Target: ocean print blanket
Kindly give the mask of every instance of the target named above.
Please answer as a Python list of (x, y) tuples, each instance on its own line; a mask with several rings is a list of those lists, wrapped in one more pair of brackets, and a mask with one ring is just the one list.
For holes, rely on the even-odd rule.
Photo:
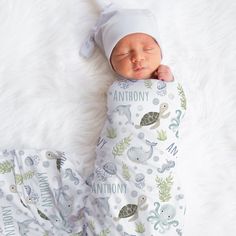
[(135, 80), (117, 79), (110, 87), (107, 93), (107, 118), (97, 144), (95, 170), (87, 181), (93, 190), (87, 200), (88, 208), (92, 209), (92, 202), (96, 202), (96, 208), (88, 214), (86, 212), (87, 231), (92, 235), (100, 235), (106, 231), (106, 235), (138, 235), (142, 233), (146, 235), (182, 235), (183, 217), (185, 210), (185, 203), (183, 191), (178, 178), (177, 170), (179, 129), (181, 121), (184, 116), (186, 108), (186, 99), (183, 88), (177, 81), (167, 83), (162, 81), (153, 79), (145, 80)]
[(107, 118), (97, 143), (95, 169), (86, 180), (80, 174), (76, 165), (70, 161), (69, 154), (54, 150), (0, 150), (0, 235), (56, 235), (60, 236), (69, 235), (91, 235), (106, 236), (110, 235), (125, 236), (152, 235), (181, 236), (183, 232), (183, 218), (185, 211), (185, 201), (177, 170), (179, 128), (186, 109), (186, 98), (182, 86), (176, 81), (167, 83), (157, 80), (131, 80), (119, 79), (112, 84), (107, 93)]
[(69, 157), (65, 153), (51, 150), (33, 150), (2, 150), (0, 153), (0, 235), (6, 236), (13, 235), (19, 236), (20, 235), (38, 236), (55, 235), (61, 236), (68, 235), (82, 235), (83, 229), (83, 219), (82, 210), (84, 206), (84, 200), (87, 195), (86, 190), (86, 185), (83, 180), (77, 172), (74, 164), (68, 161)]

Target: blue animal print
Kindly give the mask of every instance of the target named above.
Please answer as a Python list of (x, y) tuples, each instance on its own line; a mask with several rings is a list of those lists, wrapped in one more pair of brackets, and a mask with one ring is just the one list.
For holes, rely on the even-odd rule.
[(154, 205), (156, 206), (155, 210), (150, 211), (150, 215), (151, 214), (147, 219), (147, 221), (152, 222), (150, 223), (154, 224), (154, 229), (158, 231), (160, 233), (164, 233), (170, 229), (172, 227), (170, 226), (177, 227), (179, 224), (179, 222), (175, 220), (173, 220), (176, 214), (176, 210), (175, 210), (174, 206), (173, 206), (169, 204), (165, 204), (161, 206), (159, 202), (155, 202)]
[(36, 193), (34, 191), (31, 186), (27, 185), (24, 186), (26, 192), (28, 196), (26, 198), (27, 203), (33, 204), (37, 203), (39, 199), (39, 195)]
[(131, 84), (132, 86), (136, 81), (137, 80), (132, 80), (120, 79), (122, 80), (118, 80), (118, 84), (120, 88), (125, 89), (129, 88)]
[(127, 122), (124, 124), (132, 124), (131, 119), (131, 113), (130, 109), (131, 105), (122, 105), (118, 106), (112, 111), (110, 115), (108, 115), (108, 119), (111, 124), (113, 123), (112, 116), (115, 114), (113, 113), (118, 113), (119, 115), (123, 115), (127, 118)]
[(160, 173), (164, 173), (165, 171), (169, 171), (170, 169), (175, 167), (175, 162), (170, 160), (167, 160), (167, 163), (164, 163), (161, 168), (157, 168), (157, 171)]
[(145, 175), (142, 173), (138, 173), (137, 175), (136, 173), (135, 180), (135, 186), (141, 189), (144, 188), (145, 184)]
[(95, 170), (96, 175), (96, 179), (99, 181), (103, 181), (103, 182), (107, 180), (107, 178), (111, 177), (117, 173), (117, 169), (116, 165), (112, 162), (107, 162), (107, 163), (103, 165), (103, 168), (97, 167)]
[(71, 168), (67, 168), (66, 170), (65, 168), (64, 176), (62, 177), (67, 178), (67, 177), (73, 182), (74, 182), (75, 185), (78, 185), (80, 181), (79, 180), (76, 176), (76, 175), (72, 170)]
[(151, 141), (146, 140), (146, 144), (149, 146), (149, 150), (147, 151), (143, 150), (143, 147), (134, 147), (134, 146), (128, 149), (127, 154), (129, 159), (134, 162), (139, 163), (144, 163), (149, 159), (152, 157), (153, 151), (153, 147), (157, 145), (157, 143), (149, 142)]
[(181, 110), (176, 110), (177, 117), (176, 115), (176, 117), (171, 119), (171, 123), (172, 122), (169, 126), (169, 129), (173, 131), (178, 139), (178, 130), (180, 123), (180, 119), (182, 114)]
[(163, 96), (167, 94), (166, 84), (167, 83), (161, 80), (158, 80), (157, 83), (157, 93), (158, 95)]
[(35, 166), (39, 164), (39, 158), (36, 154), (35, 156), (27, 156), (25, 159), (25, 163), (27, 166), (31, 166), (35, 165)]

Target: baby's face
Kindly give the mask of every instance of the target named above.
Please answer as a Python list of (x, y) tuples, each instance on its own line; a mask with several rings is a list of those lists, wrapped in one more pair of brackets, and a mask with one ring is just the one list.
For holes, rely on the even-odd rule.
[(140, 33), (136, 33), (128, 35), (123, 38), (118, 42), (113, 50), (111, 57), (111, 63), (115, 71), (120, 75), (126, 78), (135, 79), (147, 79), (152, 77), (153, 72), (157, 69), (161, 62), (161, 53), (160, 48), (154, 39), (150, 36), (146, 34)]

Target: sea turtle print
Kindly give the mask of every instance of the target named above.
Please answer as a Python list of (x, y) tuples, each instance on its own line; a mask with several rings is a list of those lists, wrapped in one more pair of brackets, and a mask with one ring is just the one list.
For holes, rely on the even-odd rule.
[(138, 199), (138, 203), (136, 204), (128, 204), (122, 207), (119, 213), (118, 217), (115, 217), (114, 220), (118, 221), (119, 219), (124, 218), (128, 218), (132, 216), (133, 217), (128, 220), (129, 222), (134, 221), (138, 218), (138, 214), (139, 210), (143, 211), (147, 209), (148, 208), (148, 204), (144, 205), (146, 203), (147, 199), (148, 198), (144, 195), (140, 195)]
[(134, 126), (137, 128), (140, 128), (144, 126), (148, 126), (153, 124), (154, 125), (150, 127), (150, 129), (154, 129), (159, 127), (161, 118), (164, 119), (168, 118), (171, 112), (165, 113), (169, 107), (167, 103), (161, 103), (159, 113), (157, 112), (152, 112), (152, 111), (145, 114), (142, 118), (139, 125)]

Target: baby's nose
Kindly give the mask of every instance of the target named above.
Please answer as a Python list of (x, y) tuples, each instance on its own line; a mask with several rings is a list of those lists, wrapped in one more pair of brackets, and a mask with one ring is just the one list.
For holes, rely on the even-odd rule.
[(131, 59), (132, 64), (133, 63), (140, 62), (140, 61), (144, 60), (144, 57), (143, 53), (139, 52), (134, 52), (133, 54), (132, 52)]

